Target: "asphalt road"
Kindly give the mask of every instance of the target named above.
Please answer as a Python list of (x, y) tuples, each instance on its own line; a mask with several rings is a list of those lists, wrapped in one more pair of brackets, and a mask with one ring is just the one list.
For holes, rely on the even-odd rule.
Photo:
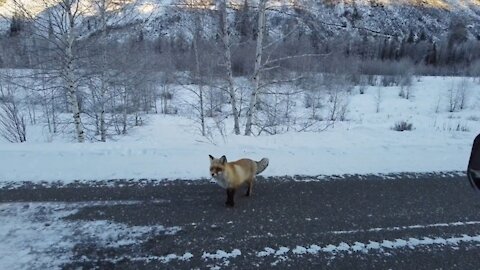
[[(33, 201), (38, 202), (57, 201), (70, 203), (82, 201), (87, 203), (66, 218), (64, 222), (105, 220), (129, 226), (161, 226), (181, 228), (176, 233), (168, 234), (151, 232), (138, 241), (114, 247), (101, 247), (91, 239), (76, 243), (71, 260), (62, 266), (66, 269), (90, 268), (109, 269), (283, 269), (290, 268), (311, 269), (479, 269), (480, 262), (480, 194), (471, 189), (465, 175), (408, 175), (387, 176), (393, 180), (371, 176), (349, 176), (317, 181), (305, 181), (300, 177), (279, 179), (260, 179), (254, 188), (252, 197), (244, 197), (243, 192), (237, 192), (235, 208), (224, 207), (226, 193), (220, 187), (207, 181), (140, 182), (119, 181), (92, 186), (83, 184), (55, 187), (30, 186), (0, 190), (0, 203)], [(87, 204), (95, 201), (117, 201), (115, 204)]]

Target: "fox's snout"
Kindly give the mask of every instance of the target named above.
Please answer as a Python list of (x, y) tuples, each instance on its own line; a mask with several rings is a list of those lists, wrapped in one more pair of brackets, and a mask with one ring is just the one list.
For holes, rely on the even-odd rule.
[(210, 170), (211, 176), (215, 178), (218, 177), (220, 177), (222, 174), (222, 170), (221, 170), (218, 168), (212, 167)]

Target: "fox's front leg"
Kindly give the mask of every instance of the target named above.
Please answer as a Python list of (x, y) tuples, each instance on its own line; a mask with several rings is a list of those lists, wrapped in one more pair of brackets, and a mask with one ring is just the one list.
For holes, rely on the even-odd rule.
[(227, 201), (224, 203), (228, 206), (233, 207), (234, 205), (234, 199), (235, 189), (233, 188), (228, 188), (226, 189), (227, 193)]

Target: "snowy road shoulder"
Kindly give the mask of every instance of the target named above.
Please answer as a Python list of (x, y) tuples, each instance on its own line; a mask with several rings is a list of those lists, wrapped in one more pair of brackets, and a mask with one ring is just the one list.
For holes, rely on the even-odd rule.
[[(57, 181), (0, 181), (0, 190), (31, 189), (60, 188), (82, 188), (89, 187), (102, 188), (153, 187), (164, 186), (181, 182), (188, 184), (193, 184), (216, 183), (210, 179), (204, 178), (176, 179), (163, 179), (132, 178), (128, 179), (91, 180)], [(268, 176), (270, 177), (259, 176), (257, 181), (268, 181), (281, 179), (283, 181), (306, 182), (316, 182), (344, 180), (351, 181), (361, 181), (366, 179), (387, 180), (424, 179), (429, 179), (433, 178), (440, 179), (446, 179), (458, 177), (466, 177), (466, 171), (439, 171), (437, 172), (428, 172), (422, 173), (412, 172), (390, 173), (360, 174), (304, 175), (284, 175), (280, 177)]]
[(165, 227), (161, 225), (145, 226), (131, 226), (106, 220), (84, 221), (74, 221), (64, 219), (84, 207), (114, 205), (126, 205), (140, 203), (133, 201), (106, 201), (104, 202), (66, 203), (43, 202), (39, 203), (6, 203), (0, 204), (0, 215), (1, 219), (0, 226), (0, 265), (6, 269), (56, 269), (69, 262), (72, 258), (75, 245), (85, 242), (95, 243), (98, 247), (107, 247), (116, 248), (131, 245), (145, 240), (148, 235), (159, 234), (173, 235), (180, 231), (181, 227)]
[(289, 175), (328, 175), (363, 174), (383, 174), (407, 172), (417, 173), (455, 171), (464, 171), (470, 154), (473, 133), (460, 134), (412, 132), (408, 134), (391, 131), (379, 131), (372, 129), (359, 129), (354, 131), (331, 131), (320, 133), (296, 133), (254, 138), (232, 137), (230, 141), (224, 144), (216, 145), (205, 143), (187, 143), (172, 141), (167, 143), (149, 142), (111, 142), (103, 144), (88, 144), (82, 145), (63, 143), (12, 145), (0, 144), (0, 164), (4, 170), (0, 170), (0, 185), (30, 181), (34, 183), (73, 183), (78, 180), (83, 181), (91, 181), (113, 179), (133, 179), (138, 181), (142, 179), (200, 179), (208, 177), (209, 155), (226, 155), (230, 161), (246, 157), (258, 160), (264, 157), (270, 158), (270, 165), (261, 176), (274, 177)]

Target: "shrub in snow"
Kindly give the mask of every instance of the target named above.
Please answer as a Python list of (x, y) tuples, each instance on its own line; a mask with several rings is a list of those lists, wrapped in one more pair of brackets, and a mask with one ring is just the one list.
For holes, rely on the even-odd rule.
[(400, 122), (396, 122), (392, 129), (396, 131), (409, 131), (413, 130), (413, 124), (406, 121), (398, 121)]
[(307, 91), (304, 96), (304, 104), (305, 108), (309, 108), (318, 109), (322, 107), (322, 95), (320, 91), (315, 91), (311, 90), (313, 91)]
[(339, 91), (330, 91), (329, 94), (328, 113), (328, 117), (330, 121), (345, 121), (346, 119), (346, 115), (348, 112), (348, 108), (350, 101), (349, 102), (349, 97), (346, 91), (345, 92)]
[(368, 75), (367, 76), (367, 84), (371, 86), (373, 86), (377, 85), (377, 79), (375, 75), (370, 75), (372, 74)]
[(381, 85), (385, 87), (398, 85), (398, 81), (396, 77), (395, 76), (387, 75), (383, 75), (381, 79)]
[(331, 121), (346, 121), (346, 115), (348, 112), (348, 108), (350, 101), (350, 97), (349, 95), (353, 89), (353, 85), (346, 81), (343, 76), (332, 76), (325, 82), (328, 96), (328, 105), (327, 103), (328, 111), (328, 119)]
[(460, 111), (466, 108), (467, 102), (469, 85), (468, 80), (464, 79), (458, 83), (450, 88), (448, 92), (448, 112), (452, 112)]
[(172, 105), (171, 107), (171, 102), (173, 99), (173, 92), (172, 92), (165, 87), (164, 87), (160, 93), (159, 96), (160, 96), (161, 108), (161, 113), (166, 114), (176, 114), (176, 110)]
[(412, 89), (414, 89), (410, 86), (401, 86), (400, 90), (399, 95), (401, 98), (410, 99), (412, 95)]
[(366, 83), (361, 83), (363, 84), (360, 84), (358, 88), (359, 88), (359, 92), (361, 95), (365, 94), (367, 87)]
[(470, 116), (466, 119), (468, 120), (473, 121), (480, 121), (480, 117), (476, 116), (472, 116), (474, 115)]
[(8, 141), (13, 143), (26, 141), (26, 123), (24, 115), (21, 111), (19, 102), (17, 98), (13, 95), (13, 90), (9, 88), (5, 90), (0, 86), (0, 136), (1, 136)]
[(435, 129), (440, 131), (457, 132), (469, 132), (470, 130), (470, 129), (467, 124), (460, 122), (453, 123), (451, 122), (446, 122), (448, 123), (443, 123), (443, 125), (434, 125)]
[(375, 101), (376, 109), (376, 113), (379, 113), (380, 111), (381, 104), (383, 99), (382, 90), (380, 87), (378, 87), (376, 93), (374, 97)]
[(458, 123), (456, 127), (456, 131), (467, 132), (471, 131), (470, 130), (465, 124), (462, 124)]
[(399, 96), (406, 99), (410, 99), (412, 95), (412, 89), (413, 89), (412, 85), (413, 79), (413, 75), (411, 72), (407, 72), (407, 73), (401, 75), (400, 77), (399, 86), (400, 84), (400, 89)]

